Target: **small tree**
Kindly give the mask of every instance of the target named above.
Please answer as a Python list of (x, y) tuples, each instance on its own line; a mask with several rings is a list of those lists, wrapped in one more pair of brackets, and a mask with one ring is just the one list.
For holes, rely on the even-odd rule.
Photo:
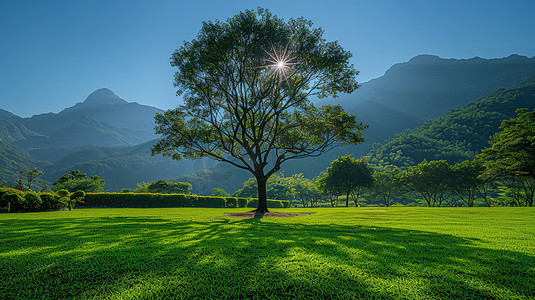
[(182, 47), (174, 52), (171, 59), (171, 65), (178, 68), (175, 77), (175, 84), (178, 88), (177, 94), (184, 94), (182, 106), (156, 115), (156, 133), (162, 136), (152, 150), (153, 155), (160, 154), (174, 159), (207, 157), (228, 163), (238, 168), (249, 171), (257, 181), (258, 191), (258, 206), (256, 211), (262, 213), (267, 211), (266, 181), (280, 169), (282, 164), (289, 160), (318, 156), (338, 146), (363, 142), (362, 131), (367, 126), (356, 122), (355, 116), (349, 115), (339, 106), (326, 105), (318, 108), (311, 102), (310, 97), (324, 98), (330, 96), (335, 97), (340, 93), (351, 93), (359, 86), (355, 79), (358, 73), (349, 62), (351, 55), (336, 42), (327, 42), (323, 37), (323, 30), (312, 27), (312, 22), (301, 18), (285, 21), (271, 14), (267, 9), (241, 12), (226, 22), (204, 22), (196, 39), (184, 43)]
[(381, 199), (385, 206), (390, 206), (394, 198), (402, 196), (406, 192), (406, 188), (403, 179), (403, 175), (400, 170), (396, 168), (380, 171), (375, 172), (373, 176), (375, 180), (372, 190), (371, 196), (375, 198)]
[(230, 194), (223, 189), (224, 188), (217, 187), (215, 188), (213, 188), (211, 194), (212, 196), (223, 197), (230, 197)]
[(425, 160), (418, 165), (409, 168), (404, 177), (405, 181), (410, 188), (421, 196), (429, 207), (439, 206), (440, 207), (449, 196), (450, 186), (450, 179), (452, 175), (451, 168), (445, 160), (433, 161), (428, 162)]
[(374, 181), (373, 175), (373, 171), (364, 160), (360, 159), (357, 160), (350, 156), (341, 156), (334, 160), (328, 168), (324, 176), (323, 182), (328, 188), (326, 189), (346, 195), (346, 207), (349, 207), (349, 197), (352, 192), (354, 196), (355, 205), (358, 206), (358, 197), (363, 190), (372, 186)]
[(27, 180), (27, 186), (30, 191), (31, 189), (32, 183), (35, 181), (38, 176), (42, 176), (44, 173), (44, 172), (35, 168), (34, 169), (27, 171), (20, 171), (20, 175), (21, 173)]

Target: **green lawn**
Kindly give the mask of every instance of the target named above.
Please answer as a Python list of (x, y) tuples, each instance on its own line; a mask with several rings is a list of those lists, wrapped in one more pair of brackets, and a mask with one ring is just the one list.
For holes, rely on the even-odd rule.
[(257, 299), (341, 299), (372, 298), (443, 299), (526, 299), (535, 297), (535, 208), (345, 208), (279, 209), (274, 211), (291, 212), (316, 211), (313, 215), (284, 218), (240, 219), (224, 217), (223, 213), (247, 211), (242, 209), (174, 208), (170, 209), (80, 209), (72, 211), (16, 214), (0, 214), (0, 299), (63, 299), (189, 299), (193, 298), (226, 299), (252, 298)]

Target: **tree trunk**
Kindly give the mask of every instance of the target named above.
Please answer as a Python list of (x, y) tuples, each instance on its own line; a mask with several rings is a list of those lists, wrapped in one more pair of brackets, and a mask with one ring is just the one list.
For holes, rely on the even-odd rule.
[(7, 213), (10, 213), (10, 201), (8, 201), (7, 204)]
[(268, 212), (267, 203), (267, 194), (266, 190), (267, 182), (267, 178), (263, 177), (257, 177), (258, 195), (258, 206), (256, 210), (254, 211), (261, 213), (263, 213)]
[(346, 194), (346, 207), (348, 207), (349, 199), (350, 190), (348, 190)]

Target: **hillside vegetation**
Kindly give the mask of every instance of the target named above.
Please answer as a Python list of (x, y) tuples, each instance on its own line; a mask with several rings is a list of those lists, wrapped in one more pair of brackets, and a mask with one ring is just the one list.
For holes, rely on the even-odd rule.
[(535, 109), (535, 75), (522, 82), (507, 89), (501, 89), (459, 109), (451, 111), (445, 115), (427, 122), (411, 130), (406, 131), (382, 144), (375, 144), (369, 154), (371, 163), (385, 166), (392, 165), (403, 167), (417, 164), (424, 160), (436, 160), (445, 159), (451, 164), (474, 158), (483, 148), (488, 147), (490, 136), (497, 132), (502, 121), (516, 116), (515, 112), (516, 108), (527, 108), (531, 110)]

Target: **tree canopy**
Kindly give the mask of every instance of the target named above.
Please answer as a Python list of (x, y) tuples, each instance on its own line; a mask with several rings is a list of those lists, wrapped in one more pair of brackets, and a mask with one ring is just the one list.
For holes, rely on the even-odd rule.
[(258, 182), (258, 212), (267, 212), (266, 191), (266, 180), (281, 168), (281, 164), (289, 160), (318, 156), (338, 146), (363, 142), (362, 131), (367, 126), (356, 122), (355, 116), (347, 114), (340, 106), (326, 105), (317, 108), (309, 98), (335, 97), (340, 93), (351, 93), (359, 86), (355, 78), (358, 73), (349, 61), (351, 53), (345, 50), (336, 42), (327, 42), (323, 37), (323, 29), (312, 27), (312, 22), (302, 18), (285, 21), (263, 9), (242, 11), (225, 22), (219, 20), (204, 22), (196, 38), (183, 44), (171, 57), (171, 65), (177, 68), (174, 84), (178, 88), (177, 95), (183, 95), (183, 104), (174, 109), (156, 115), (156, 133), (162, 137), (152, 149), (152, 153), (171, 157), (175, 159), (207, 157), (228, 163), (250, 172)]
[(535, 111), (530, 112), (524, 108), (516, 111), (518, 117), (503, 121), (500, 127), (501, 131), (495, 134), (492, 138), (490, 147), (482, 150), (478, 158), (485, 160), (485, 164), (487, 169), (484, 175), (495, 178), (508, 178), (516, 181), (518, 185), (522, 187), (526, 206), (532, 206), (535, 195)]
[(362, 189), (372, 187), (374, 182), (373, 171), (363, 159), (355, 159), (350, 156), (340, 156), (331, 163), (322, 179), (320, 179), (321, 184), (325, 186), (323, 190), (331, 191), (346, 195), (346, 207), (349, 206), (349, 196), (351, 193), (355, 193), (355, 204), (357, 204), (358, 198)]

